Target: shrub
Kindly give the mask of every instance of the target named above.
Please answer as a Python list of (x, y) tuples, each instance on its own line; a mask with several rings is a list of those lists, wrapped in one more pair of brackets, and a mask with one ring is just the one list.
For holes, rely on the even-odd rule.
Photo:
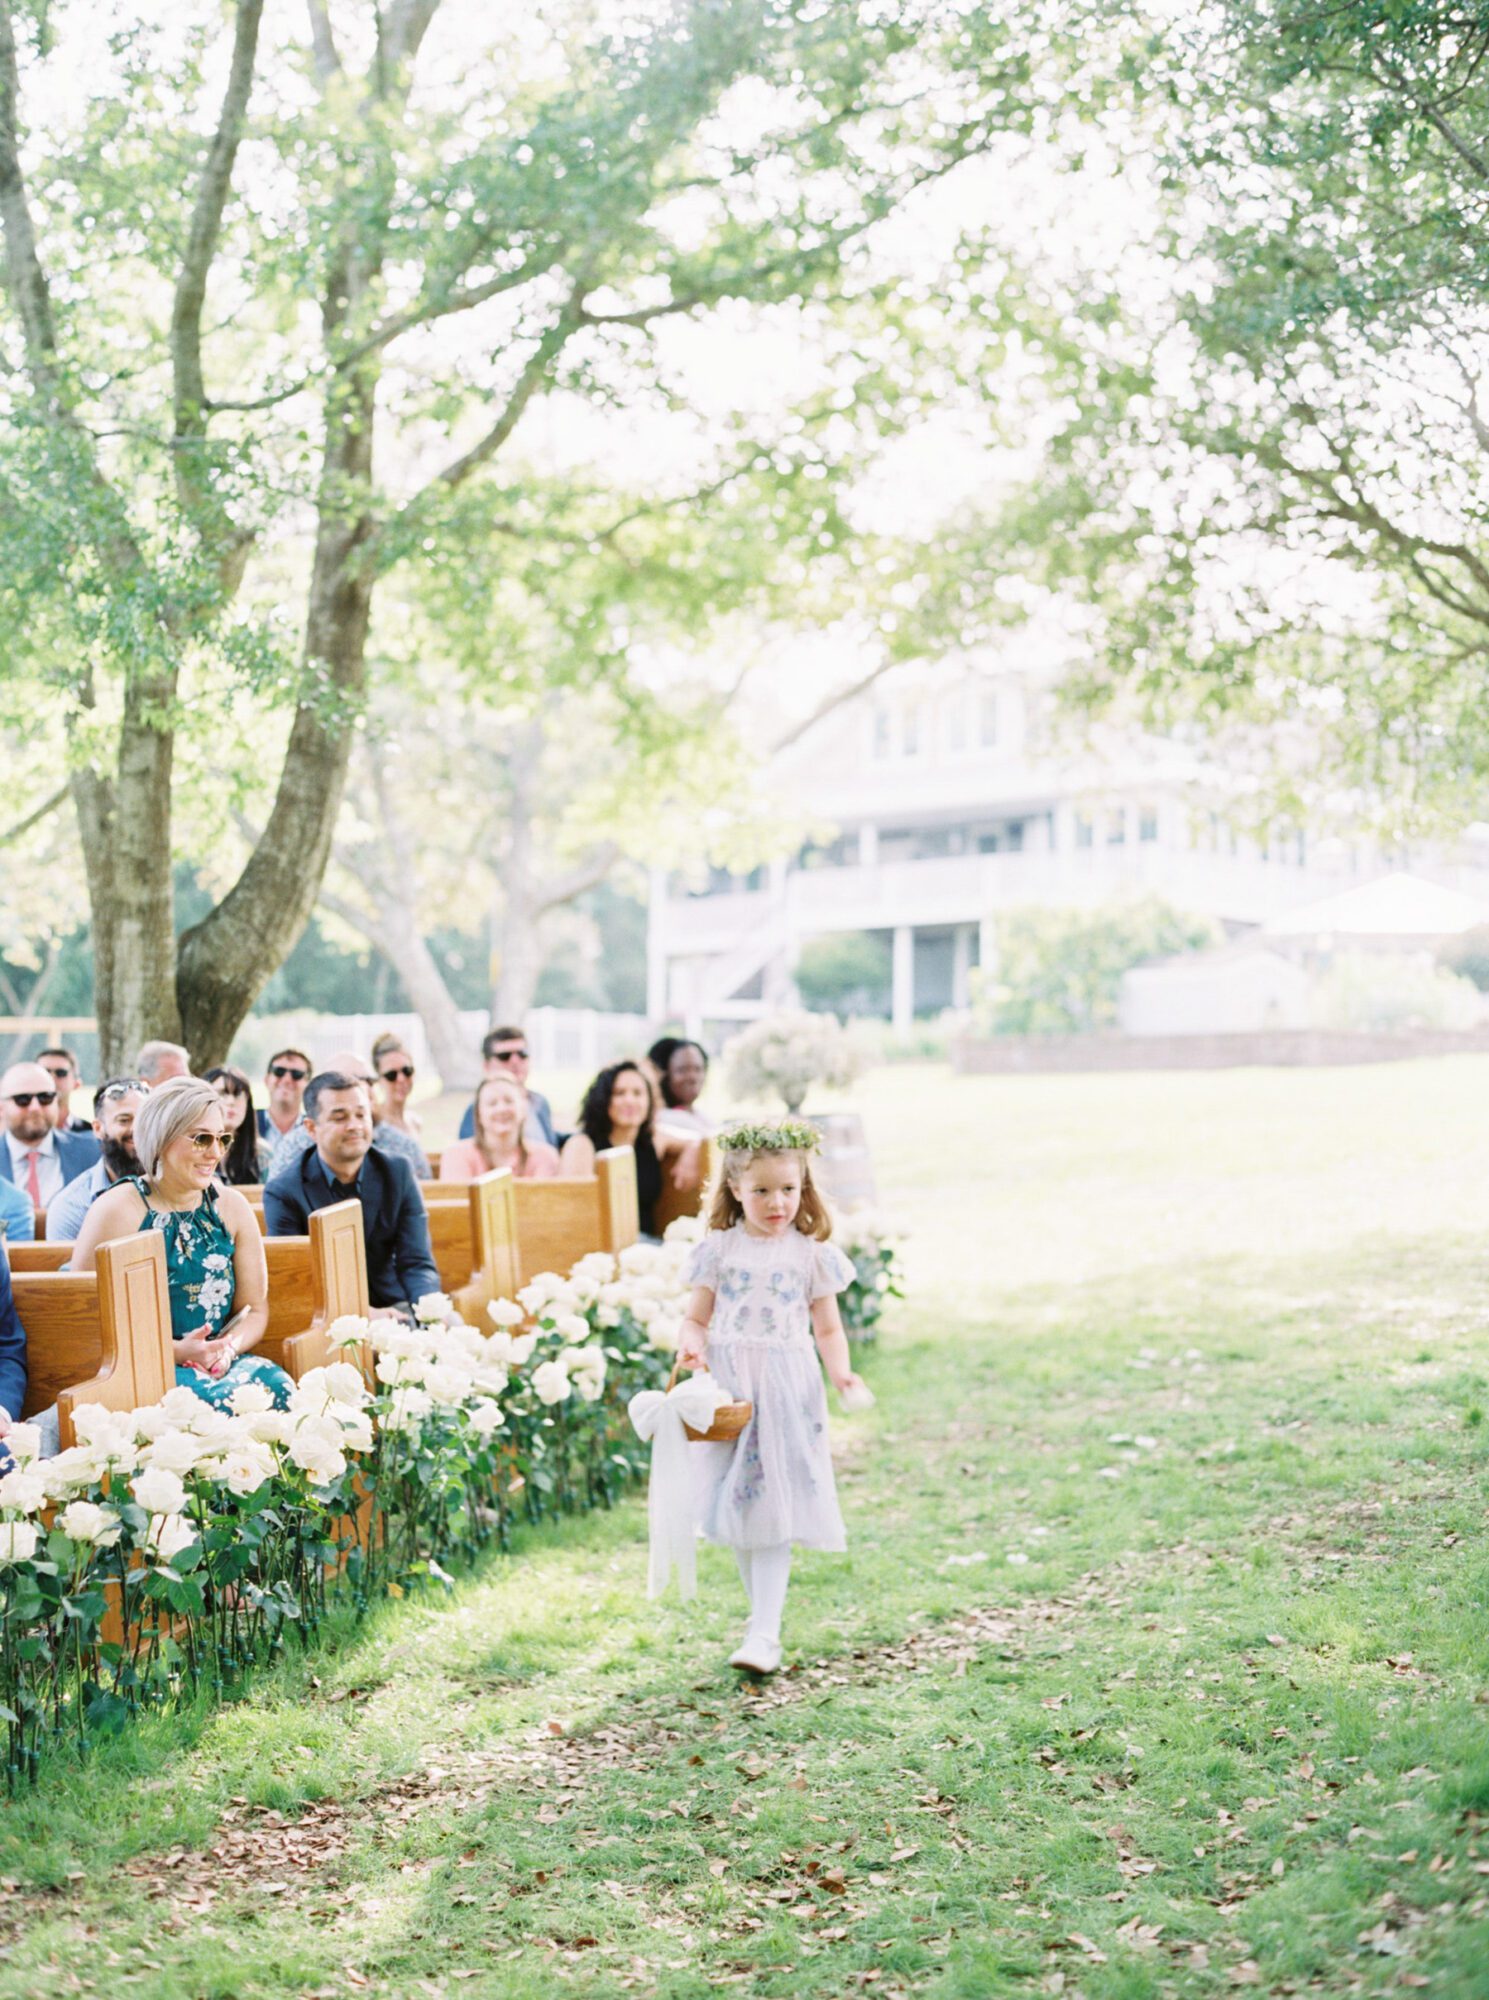
[(800, 1011), (777, 1014), (750, 1025), (730, 1042), (726, 1056), (730, 1088), (736, 1097), (749, 1099), (778, 1094), (789, 1114), (798, 1113), (813, 1082), (839, 1088), (850, 1084), (862, 1073), (866, 1059), (861, 1046), (832, 1015)]
[(1000, 918), (997, 927), (998, 959), (995, 975), (984, 974), (975, 981), (975, 1022), (982, 1031), (998, 1034), (1067, 1034), (1115, 1027), (1122, 974), (1143, 961), (1197, 949), (1216, 942), (1216, 928), (1208, 919), (1181, 912), (1153, 897), (1093, 910), (1030, 908), (1015, 910)]

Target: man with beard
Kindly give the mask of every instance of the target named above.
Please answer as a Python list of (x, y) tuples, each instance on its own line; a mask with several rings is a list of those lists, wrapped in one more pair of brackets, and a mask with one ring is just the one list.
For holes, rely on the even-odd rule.
[(135, 1117), (149, 1091), (149, 1085), (136, 1078), (114, 1078), (101, 1085), (95, 1096), (93, 1129), (102, 1153), (96, 1164), (69, 1182), (47, 1211), (47, 1236), (50, 1241), (75, 1241), (87, 1211), (95, 1196), (121, 1179), (141, 1173), (141, 1165), (132, 1145)]

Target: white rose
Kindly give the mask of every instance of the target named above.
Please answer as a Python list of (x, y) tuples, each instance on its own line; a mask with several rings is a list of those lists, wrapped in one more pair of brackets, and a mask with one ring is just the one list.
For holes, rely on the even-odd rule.
[(348, 1362), (336, 1362), (329, 1365), (326, 1370), (327, 1387), (334, 1400), (340, 1403), (360, 1408), (365, 1401), (368, 1393), (361, 1369)]
[(201, 1454), (201, 1441), (184, 1431), (171, 1430), (165, 1432), (145, 1447), (141, 1455), (147, 1464), (175, 1474), (185, 1475), (194, 1469)]
[(524, 1366), (531, 1357), (536, 1347), (539, 1336), (534, 1332), (519, 1336), (514, 1336), (511, 1341), (510, 1355), (511, 1365), (515, 1367)]
[(12, 1424), (4, 1439), (5, 1446), (18, 1466), (30, 1465), (40, 1457), (41, 1435), (39, 1428), (33, 1424), (16, 1422)]
[(275, 1473), (276, 1465), (273, 1456), (264, 1446), (247, 1443), (233, 1448), (224, 1457), (221, 1474), (222, 1480), (233, 1494), (243, 1497), (253, 1494)]
[(179, 1513), (185, 1504), (185, 1490), (183, 1482), (177, 1474), (162, 1467), (152, 1467), (136, 1475), (131, 1488), (134, 1499), (149, 1515), (165, 1515)]
[(566, 1280), (554, 1272), (543, 1272), (535, 1275), (517, 1294), (518, 1300), (530, 1315), (541, 1311), (555, 1298), (561, 1295), (566, 1289)]
[(427, 1293), (414, 1303), (414, 1315), (417, 1320), (424, 1323), (447, 1322), (454, 1317), (455, 1309), (449, 1296), (442, 1292)]
[(371, 1418), (364, 1411), (353, 1411), (345, 1406), (341, 1406), (340, 1426), (343, 1449), (363, 1453), (373, 1451), (375, 1440)]
[(589, 1337), (590, 1329), (587, 1319), (579, 1314), (566, 1314), (558, 1317), (554, 1322), (554, 1331), (561, 1337), (571, 1342), (583, 1341)]
[(202, 1400), (189, 1387), (177, 1386), (171, 1389), (161, 1401), (158, 1407), (163, 1411), (171, 1424), (177, 1427), (190, 1427), (202, 1405)]
[(539, 1364), (534, 1371), (531, 1379), (534, 1392), (543, 1404), (553, 1406), (567, 1399), (571, 1391), (571, 1382), (568, 1373), (557, 1361), (550, 1360)]
[(38, 1529), (29, 1522), (15, 1523), (0, 1523), (0, 1564), (10, 1564), (28, 1561), (34, 1556), (38, 1542)]
[(392, 1353), (383, 1353), (378, 1356), (375, 1366), (376, 1379), (388, 1387), (398, 1387), (418, 1383), (423, 1380), (428, 1364), (423, 1358)]
[(352, 1315), (342, 1315), (332, 1322), (327, 1330), (327, 1342), (334, 1347), (345, 1347), (359, 1344), (367, 1339), (371, 1323), (367, 1319)]
[(272, 1409), (254, 1414), (247, 1419), (248, 1436), (253, 1440), (268, 1445), (283, 1445), (294, 1432), (294, 1419), (290, 1412)]
[(381, 1417), (381, 1426), (385, 1431), (398, 1432), (417, 1429), (423, 1418), (431, 1412), (432, 1400), (424, 1390), (416, 1388), (396, 1390), (388, 1407)]
[(620, 1321), (620, 1310), (615, 1304), (603, 1301), (595, 1308), (595, 1319), (600, 1329), (609, 1330), (618, 1326)]
[(289, 1452), (290, 1460), (308, 1474), (314, 1485), (327, 1485), (339, 1478), (346, 1469), (346, 1461), (341, 1451), (314, 1430), (301, 1430), (290, 1443)]
[(437, 1364), (427, 1371), (424, 1386), (435, 1404), (446, 1408), (458, 1406), (468, 1395), (471, 1385), (471, 1377), (468, 1371), (451, 1366)]
[(83, 1446), (74, 1446), (41, 1463), (40, 1471), (47, 1498), (57, 1502), (94, 1485), (102, 1473), (90, 1448)]
[(473, 1404), (468, 1414), (471, 1427), (481, 1438), (488, 1438), (505, 1424), (504, 1413), (496, 1402), (488, 1397)]
[(510, 1378), (508, 1368), (499, 1364), (485, 1364), (472, 1371), (472, 1386), (486, 1396), (499, 1396), (505, 1392)]
[(488, 1315), (497, 1326), (504, 1329), (521, 1324), (527, 1315), (520, 1306), (506, 1299), (495, 1299), (488, 1304)]
[(250, 1381), (242, 1384), (233, 1391), (230, 1400), (232, 1411), (240, 1417), (249, 1417), (273, 1408), (273, 1396), (262, 1383)]
[(150, 1523), (146, 1539), (146, 1547), (167, 1564), (183, 1553), (196, 1539), (196, 1528), (181, 1515), (167, 1513), (155, 1516)]
[(63, 1509), (59, 1517), (59, 1524), (64, 1534), (71, 1540), (104, 1548), (112, 1547), (122, 1534), (122, 1523), (118, 1514), (107, 1508), (85, 1500), (76, 1500)]
[[(164, 1431), (177, 1427), (160, 1404), (141, 1406), (130, 1413), (130, 1422), (134, 1437), (138, 1440), (147, 1442), (161, 1435)], [(76, 1430), (76, 1412), (73, 1425)]]
[(39, 1473), (26, 1469), (16, 1468), (0, 1476), (0, 1507), (27, 1514), (35, 1512), (43, 1503), (46, 1497), (45, 1481)]
[(676, 1219), (668, 1225), (663, 1233), (664, 1243), (689, 1245), (701, 1239), (705, 1228), (704, 1218), (700, 1216), (684, 1216)]
[(604, 1284), (614, 1277), (616, 1268), (615, 1258), (609, 1253), (597, 1251), (587, 1254), (579, 1259), (572, 1268), (571, 1275), (576, 1278), (582, 1276)]

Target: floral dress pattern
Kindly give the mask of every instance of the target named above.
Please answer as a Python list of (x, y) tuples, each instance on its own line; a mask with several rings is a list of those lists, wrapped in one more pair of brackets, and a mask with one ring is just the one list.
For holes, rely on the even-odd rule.
[(811, 1327), (810, 1304), (851, 1284), (854, 1268), (840, 1250), (793, 1230), (783, 1238), (754, 1237), (740, 1223), (726, 1231), (711, 1231), (695, 1249), (686, 1272), (687, 1282), (715, 1293), (708, 1343), (708, 1367), (733, 1400), (752, 1402), (753, 1416), (737, 1440), (695, 1446), (701, 1531), (707, 1539), (738, 1548), (763, 1548), (787, 1542), (835, 1552), (846, 1548), (846, 1535), (836, 1496), (828, 1439), (825, 1385)]
[[(219, 1338), (232, 1315), (235, 1290), (233, 1234), (218, 1213), (216, 1189), (208, 1186), (198, 1207), (189, 1211), (159, 1211), (150, 1205), (148, 1184), (138, 1176), (129, 1180), (146, 1206), (140, 1230), (153, 1229), (164, 1237), (173, 1335), (177, 1340), (205, 1325), (211, 1339)], [(196, 1367), (175, 1367), (175, 1380), (212, 1405), (226, 1408), (233, 1392), (245, 1383), (258, 1383), (269, 1391), (279, 1409), (287, 1406), (292, 1386), (289, 1376), (273, 1362), (253, 1355), (240, 1356), (221, 1377), (212, 1378)]]

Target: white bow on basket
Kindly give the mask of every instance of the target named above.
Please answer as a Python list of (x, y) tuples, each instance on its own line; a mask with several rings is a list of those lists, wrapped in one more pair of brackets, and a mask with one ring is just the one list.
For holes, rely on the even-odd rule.
[(638, 1435), (652, 1444), (648, 1505), (650, 1541), (649, 1550), (648, 1597), (655, 1599), (665, 1592), (675, 1565), (681, 1599), (689, 1600), (696, 1594), (696, 1528), (688, 1430), (707, 1431), (718, 1408), (730, 1399), (705, 1370), (670, 1384), (668, 1391), (642, 1390), (630, 1399), (627, 1412)]

